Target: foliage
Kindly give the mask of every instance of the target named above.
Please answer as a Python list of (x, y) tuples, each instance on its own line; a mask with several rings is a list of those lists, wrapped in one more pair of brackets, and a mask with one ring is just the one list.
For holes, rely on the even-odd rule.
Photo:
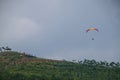
[(84, 61), (73, 62), (62, 60), (61, 61), (46, 59), (38, 58), (34, 56), (20, 53), (16, 52), (2, 52), (4, 53), (0, 53), (0, 80), (120, 80), (120, 64), (118, 61), (117, 63), (113, 62), (109, 63), (105, 61), (104, 62), (102, 61), (98, 62), (94, 60), (89, 60), (85, 59)]

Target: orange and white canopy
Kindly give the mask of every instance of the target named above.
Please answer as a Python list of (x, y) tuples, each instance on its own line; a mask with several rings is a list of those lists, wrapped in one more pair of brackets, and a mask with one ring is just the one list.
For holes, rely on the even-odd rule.
[(97, 28), (95, 28), (91, 27), (93, 28), (89, 28), (85, 31), (87, 32), (92, 30), (99, 31)]

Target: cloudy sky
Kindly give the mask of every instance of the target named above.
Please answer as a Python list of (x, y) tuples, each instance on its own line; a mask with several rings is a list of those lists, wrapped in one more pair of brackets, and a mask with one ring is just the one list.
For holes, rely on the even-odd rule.
[[(25, 52), (39, 57), (62, 60), (60, 59), (73, 60), (82, 60), (86, 58), (87, 59), (94, 59), (98, 61), (102, 60), (103, 61), (107, 61), (112, 62), (110, 61), (120, 62), (120, 35), (119, 37), (120, 31), (119, 33), (120, 25), (120, 12), (119, 7), (120, 1), (118, 0), (112, 1), (114, 0), (0, 0), (0, 47), (4, 46), (8, 46), (12, 48), (13, 50), (21, 52)], [(86, 33), (85, 30), (90, 27), (95, 27), (99, 29), (99, 32), (93, 31)], [(94, 37), (94, 40), (91, 40), (92, 37)]]

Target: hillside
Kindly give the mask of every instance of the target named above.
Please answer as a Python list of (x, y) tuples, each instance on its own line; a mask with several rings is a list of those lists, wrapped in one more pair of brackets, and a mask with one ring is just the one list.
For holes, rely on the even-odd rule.
[(120, 63), (116, 63), (112, 62), (111, 63), (103, 62), (97, 62), (94, 60), (89, 60), (85, 59), (84, 61), (73, 62), (62, 60), (55, 60), (39, 58), (28, 54), (11, 51), (7, 52), (1, 52), (0, 55), (0, 80), (120, 80)]

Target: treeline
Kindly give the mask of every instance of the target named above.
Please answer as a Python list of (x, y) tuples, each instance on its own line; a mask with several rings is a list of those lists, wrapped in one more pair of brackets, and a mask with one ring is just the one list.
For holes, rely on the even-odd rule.
[(110, 62), (110, 63), (106, 61), (99, 61), (101, 62), (96, 61), (93, 59), (94, 60), (89, 60), (85, 59), (84, 61), (78, 61), (79, 65), (80, 64), (86, 65), (97, 66), (110, 67), (120, 67), (120, 63), (118, 62)]

